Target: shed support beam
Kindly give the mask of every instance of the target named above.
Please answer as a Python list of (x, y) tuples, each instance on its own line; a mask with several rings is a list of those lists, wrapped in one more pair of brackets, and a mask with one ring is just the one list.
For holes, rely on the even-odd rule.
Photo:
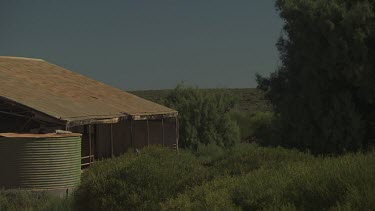
[(33, 118), (29, 118), (21, 128), (20, 131), (20, 133), (24, 132), (24, 131), (26, 127), (30, 122), (32, 119)]
[(149, 140), (149, 121), (147, 118), (146, 122), (147, 126), (147, 141), (148, 147), (150, 145)]
[(114, 152), (113, 139), (113, 124), (110, 124), (110, 134), (111, 138), (110, 136), (111, 144), (111, 156), (113, 157), (114, 156)]
[(179, 150), (179, 122), (178, 117), (175, 117), (175, 122), (176, 136), (176, 149), (178, 153)]
[(164, 123), (164, 119), (162, 119), (162, 145), (165, 146), (165, 134)]
[(91, 143), (92, 145), (91, 140), (91, 125), (88, 125), (88, 129), (89, 143), (89, 166), (91, 166), (91, 162), (92, 148)]
[(133, 120), (130, 120), (130, 125), (131, 139), (131, 147), (135, 148), (134, 147), (134, 142), (133, 144), (134, 139), (133, 128)]

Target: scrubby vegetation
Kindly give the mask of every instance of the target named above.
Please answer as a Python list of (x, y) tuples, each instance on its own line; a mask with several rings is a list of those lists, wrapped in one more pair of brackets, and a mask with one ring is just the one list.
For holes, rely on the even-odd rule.
[[(162, 203), (161, 207), (167, 210), (186, 209), (232, 209), (255, 210), (326, 210), (330, 209), (335, 210), (374, 210), (375, 190), (374, 164), (375, 158), (374, 154), (368, 155), (359, 155), (348, 155), (338, 158), (312, 158), (308, 156), (298, 161), (298, 156), (294, 157), (282, 156), (275, 162), (273, 155), (267, 162), (267, 155), (262, 166), (242, 173), (235, 176), (229, 176), (216, 178), (177, 196)], [(270, 155), (277, 152), (277, 148), (270, 151)]]
[(179, 111), (180, 131), (180, 136), (179, 145), (183, 148), (197, 150), (200, 143), (201, 144), (215, 144), (224, 147), (229, 147), (233, 146), (240, 141), (240, 133), (238, 125), (231, 117), (230, 112), (234, 107), (236, 100), (234, 97), (224, 92), (212, 93), (195, 88), (184, 86), (186, 85), (179, 85), (166, 96), (164, 104)]
[(240, 127), (241, 141), (244, 142), (255, 142), (262, 145), (271, 145), (270, 141), (274, 139), (272, 136), (274, 132), (273, 130), (275, 129), (273, 125), (274, 116), (273, 112), (256, 112), (252, 113), (248, 112), (240, 112), (233, 110), (231, 114), (232, 119), (236, 121)]
[(0, 210), (122, 210), (126, 209), (135, 210), (278, 210), (375, 210), (375, 153), (367, 153), (349, 154), (337, 157), (318, 157), (297, 151), (280, 148), (268, 148), (260, 147), (254, 144), (240, 144), (230, 149), (224, 149), (215, 145), (202, 146), (198, 152), (193, 153), (189, 151), (182, 150), (178, 155), (176, 151), (166, 148), (152, 147), (142, 150), (140, 154), (131, 153), (115, 158), (96, 162), (91, 169), (84, 173), (81, 185), (71, 199), (59, 199), (46, 194), (15, 191), (0, 191)]
[[(243, 113), (250, 113), (250, 114), (258, 112), (272, 112), (272, 107), (269, 101), (265, 97), (264, 92), (258, 89), (254, 88), (243, 88), (241, 89), (202, 89), (202, 90), (211, 94), (215, 94), (219, 93), (224, 92), (233, 97), (238, 99), (238, 103), (235, 105), (234, 110)], [(133, 91), (129, 92), (138, 96), (157, 103), (164, 104), (166, 97), (170, 94), (171, 90), (166, 89), (164, 90), (153, 90)]]
[(45, 192), (34, 192), (22, 190), (0, 190), (0, 210), (15, 211), (21, 210), (36, 211), (48, 211), (52, 210), (59, 211), (65, 211), (73, 210), (74, 205), (72, 197), (65, 198), (61, 198), (50, 194)]
[(351, 154), (340, 157), (316, 157), (296, 151), (279, 148), (264, 148), (251, 144), (243, 144), (228, 150), (216, 152), (214, 148), (202, 154), (195, 155), (185, 151), (178, 154), (172, 150), (154, 147), (143, 150), (140, 155), (128, 154), (115, 159), (96, 163), (94, 167), (85, 174), (83, 182), (76, 196), (78, 204), (86, 209), (106, 210), (137, 209), (165, 210), (188, 209), (242, 209), (251, 210), (280, 208), (300, 210), (342, 209), (354, 209), (367, 210), (375, 208), (375, 154)]
[(102, 210), (140, 209), (149, 210), (157, 209), (160, 202), (177, 194), (197, 185), (208, 179), (209, 175), (208, 169), (204, 168), (192, 154), (188, 153), (181, 153), (177, 155), (176, 152), (169, 149), (151, 147), (153, 148), (144, 149), (141, 154), (137, 156), (132, 153), (123, 155), (117, 158), (96, 163), (93, 168), (84, 175), (82, 184), (77, 193), (77, 201), (81, 209)]

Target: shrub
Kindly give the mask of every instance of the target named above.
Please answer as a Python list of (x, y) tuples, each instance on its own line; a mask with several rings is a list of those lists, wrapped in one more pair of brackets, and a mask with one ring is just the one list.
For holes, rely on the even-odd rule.
[(162, 203), (161, 208), (164, 210), (239, 210), (239, 207), (233, 203), (231, 191), (232, 192), (238, 182), (238, 178), (228, 177), (221, 177), (216, 179), (203, 184), (203, 185), (195, 187), (183, 194), (181, 194)]
[(246, 113), (235, 111), (231, 112), (232, 118), (237, 122), (240, 128), (241, 140), (243, 142), (255, 142), (262, 145), (267, 146), (276, 146), (280, 144), (276, 140), (274, 136), (273, 138), (275, 128), (274, 123), (274, 114), (271, 112), (256, 112)]
[(274, 114), (271, 112), (257, 112), (250, 118), (251, 128), (250, 128), (252, 132), (254, 139), (255, 137), (256, 142), (262, 145), (278, 145), (272, 142), (274, 138), (273, 136), (272, 138), (274, 128), (273, 124)]
[(225, 152), (227, 150), (215, 144), (209, 144), (207, 145), (203, 144), (199, 144), (198, 146), (198, 150), (195, 152), (192, 153), (199, 159), (202, 164), (208, 164), (215, 160), (216, 160), (223, 157)]
[(268, 148), (260, 147), (255, 144), (240, 144), (232, 149), (226, 150), (225, 154), (219, 158), (211, 162), (211, 170), (215, 172), (214, 175), (242, 175), (261, 168), (272, 168), (279, 167), (281, 164), (290, 162), (303, 161), (313, 159), (313, 156), (300, 152), (296, 150), (288, 150), (280, 147), (276, 148)]
[(233, 197), (238, 205), (245, 209), (254, 209), (267, 208), (270, 206), (277, 207), (291, 204), (299, 210), (319, 210), (334, 209), (340, 207), (345, 207), (357, 210), (368, 210), (373, 209), (375, 205), (374, 201), (375, 197), (373, 194), (375, 190), (375, 158), (374, 154), (370, 156), (360, 155), (350, 155), (338, 158), (331, 158), (325, 159), (319, 158), (306, 162), (298, 162), (285, 165), (285, 168), (266, 170), (261, 170), (245, 176), (240, 186), (236, 187), (233, 193)]
[(261, 167), (247, 173), (232, 177), (220, 177), (196, 187), (167, 201), (162, 204), (162, 208), (166, 210), (171, 209), (175, 210), (182, 209), (220, 209), (267, 210), (344, 210), (373, 210), (375, 207), (375, 153), (367, 155), (359, 154), (333, 158), (317, 158), (298, 161), (278, 163), (275, 167), (265, 168)]
[(142, 209), (151, 210), (160, 209), (159, 204), (168, 198), (174, 196), (190, 187), (199, 185), (209, 177), (208, 170), (200, 164), (196, 157), (190, 153), (181, 152), (179, 155), (174, 151), (163, 148), (151, 147), (143, 150), (139, 156), (128, 154), (115, 159), (121, 164), (116, 164), (113, 160), (99, 162), (94, 165), (91, 170), (85, 173), (84, 179), (77, 193), (77, 203), (82, 209), (103, 210)]
[(73, 210), (73, 202), (71, 197), (63, 198), (63, 199), (45, 192), (34, 192), (23, 190), (11, 189), (13, 190), (0, 190), (0, 210), (8, 210), (12, 211), (21, 210), (31, 210), (29, 211), (38, 210), (54, 210), (58, 211)]
[(229, 112), (234, 106), (236, 101), (233, 96), (220, 92), (209, 92), (206, 90), (201, 90), (194, 88), (190, 88), (183, 85), (179, 85), (166, 97), (165, 104), (179, 111), (180, 129), (180, 141), (179, 143), (181, 147), (197, 150), (199, 144), (216, 144), (223, 147), (229, 147), (240, 141), (240, 134), (238, 125), (231, 118)]

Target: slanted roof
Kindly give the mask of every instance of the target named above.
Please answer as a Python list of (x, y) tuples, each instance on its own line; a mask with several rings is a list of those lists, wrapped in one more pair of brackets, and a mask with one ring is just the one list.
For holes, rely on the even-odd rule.
[(69, 122), (90, 120), (91, 119), (106, 119), (124, 117), (130, 116), (148, 118), (146, 117), (169, 115), (173, 116), (177, 115), (177, 111), (141, 98), (131, 94), (63, 68), (40, 59), (34, 59), (14, 57), (0, 57), (0, 97), (4, 98), (52, 117)]

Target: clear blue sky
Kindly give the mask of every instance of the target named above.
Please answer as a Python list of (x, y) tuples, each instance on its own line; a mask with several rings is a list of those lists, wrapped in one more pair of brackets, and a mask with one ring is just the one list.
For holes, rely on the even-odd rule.
[(281, 32), (282, 22), (275, 9), (273, 0), (167, 0), (138, 0), (98, 1), (88, 0), (84, 1), (30, 0), (1, 0), (0, 5), (0, 55), (41, 58), (74, 71), (125, 90), (154, 89), (172, 88), (181, 81), (204, 88), (228, 88), (255, 87), (254, 73), (267, 74), (275, 70), (278, 63), (278, 55), (275, 44)]

